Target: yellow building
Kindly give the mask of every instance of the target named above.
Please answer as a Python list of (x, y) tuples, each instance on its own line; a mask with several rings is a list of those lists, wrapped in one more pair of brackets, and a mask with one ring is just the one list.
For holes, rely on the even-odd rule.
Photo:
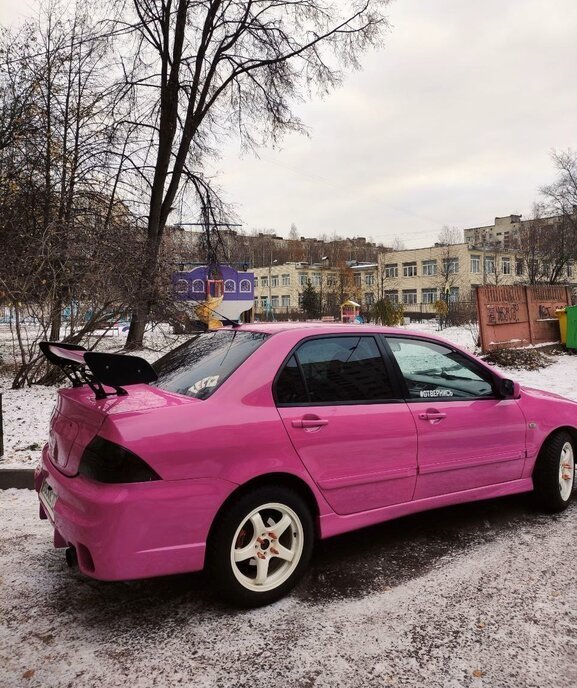
[(338, 268), (330, 265), (325, 261), (321, 263), (290, 263), (278, 264), (274, 261), (269, 267), (255, 268), (251, 271), (255, 274), (255, 316), (260, 319), (271, 315), (290, 314), (300, 311), (302, 293), (309, 282), (315, 290), (322, 305), (317, 314), (338, 317), (340, 304), (343, 299), (352, 298), (359, 301), (365, 311), (377, 298), (378, 270), (378, 263), (360, 263)]
[(524, 278), (524, 261), (512, 251), (477, 249), (464, 243), (445, 245), (437, 244), (431, 247), (387, 252), (380, 255), (378, 267), (379, 279), (379, 297), (385, 296), (395, 302), (403, 303), (406, 311), (410, 311), (411, 307), (433, 305), (437, 300), (448, 298), (449, 301), (471, 301), (474, 297), (473, 288), (485, 284), (516, 284)]

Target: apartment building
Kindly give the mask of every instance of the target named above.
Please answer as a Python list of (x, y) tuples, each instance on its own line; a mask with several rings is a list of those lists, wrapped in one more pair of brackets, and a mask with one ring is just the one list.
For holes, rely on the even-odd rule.
[(562, 217), (556, 216), (527, 220), (523, 220), (521, 215), (512, 214), (504, 217), (495, 217), (494, 225), (483, 226), (464, 229), (464, 240), (470, 247), (498, 247), (504, 250), (513, 250), (520, 247), (523, 230), (532, 224), (536, 223), (541, 227), (555, 227), (562, 221)]

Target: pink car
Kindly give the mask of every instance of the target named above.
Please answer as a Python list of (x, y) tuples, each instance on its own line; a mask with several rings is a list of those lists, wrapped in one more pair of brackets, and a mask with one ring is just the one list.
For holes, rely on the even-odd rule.
[(567, 507), (573, 491), (577, 434), (577, 403), (546, 392), (522, 388), (464, 351), (435, 337), (381, 327), (302, 324), (243, 325), (199, 334), (151, 366), (137, 357), (86, 352), (81, 347), (43, 343), (45, 355), (65, 370), (74, 387), (60, 390), (36, 483), (40, 501), (40, 515), (53, 523), (55, 547), (67, 547), (67, 558), (87, 575), (102, 580), (134, 579), (208, 569), (221, 594), (240, 606), (258, 606), (280, 598), (296, 584), (308, 565), (315, 540), (420, 511), (458, 503), (532, 491), (544, 510), (559, 511)]

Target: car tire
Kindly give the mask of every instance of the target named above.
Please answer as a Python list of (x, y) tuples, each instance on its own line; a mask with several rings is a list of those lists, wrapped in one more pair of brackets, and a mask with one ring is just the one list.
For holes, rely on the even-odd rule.
[(571, 498), (575, 481), (575, 442), (569, 433), (562, 431), (555, 434), (546, 440), (539, 454), (533, 474), (534, 493), (538, 506), (545, 511), (552, 513), (560, 512), (567, 508)]
[(297, 583), (305, 572), (312, 554), (314, 537), (314, 527), (311, 512), (304, 499), (296, 492), (283, 486), (263, 486), (243, 495), (226, 507), (217, 519), (209, 539), (207, 557), (208, 570), (218, 593), (236, 606), (245, 607), (257, 607), (271, 603), (287, 594)]

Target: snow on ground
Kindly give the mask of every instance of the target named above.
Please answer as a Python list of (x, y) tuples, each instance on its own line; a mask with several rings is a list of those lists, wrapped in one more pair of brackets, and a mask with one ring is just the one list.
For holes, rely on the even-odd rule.
[[(0, 687), (58, 688), (131, 687), (268, 688), (380, 688), (384, 686), (442, 688), (554, 688), (577, 685), (577, 668), (572, 658), (577, 654), (577, 570), (573, 548), (577, 538), (577, 500), (564, 513), (553, 517), (534, 513), (524, 496), (454, 507), (416, 515), (318, 543), (311, 568), (302, 584), (287, 598), (265, 609), (241, 612), (224, 607), (202, 574), (130, 582), (108, 583), (91, 580), (66, 567), (62, 550), (53, 550), (51, 525), (39, 520), (36, 494), (26, 490), (0, 490), (0, 671)], [(34, 466), (45, 435), (56, 389), (36, 387), (17, 391), (9, 390), (10, 377), (0, 377), (4, 395), (6, 463)], [(522, 382), (576, 398), (577, 357), (558, 356), (552, 365), (539, 371), (508, 371), (508, 375)], [(476, 333), (466, 327), (445, 329), (440, 335), (474, 352)], [(158, 332), (147, 341), (146, 358), (156, 358), (159, 348), (174, 346), (178, 342)], [(435, 323), (408, 325), (411, 331), (437, 332)], [(106, 338), (100, 349), (119, 350), (121, 338)]]
[(511, 498), (455, 507), (417, 515), (319, 543), (309, 575), (289, 597), (267, 608), (239, 612), (224, 607), (201, 574), (122, 583), (106, 583), (88, 579), (66, 566), (62, 550), (53, 550), (49, 523), (39, 520), (35, 493), (24, 490), (0, 492), (0, 651), (0, 686), (40, 688), (190, 687), (199, 688), (382, 688), (388, 686), (411, 688), (554, 688), (577, 685), (577, 635), (577, 570), (571, 548), (577, 540), (577, 502), (561, 515), (552, 517), (534, 513), (523, 498)]
[[(4, 455), (0, 460), (0, 468), (34, 467), (39, 460), (42, 447), (46, 440), (49, 421), (58, 387), (35, 386), (19, 390), (10, 390), (11, 376), (5, 371), (0, 373), (0, 391), (3, 395), (4, 439)], [(552, 365), (539, 371), (507, 370), (506, 375), (525, 385), (543, 389), (577, 400), (577, 357), (556, 356)], [(476, 344), (478, 332), (474, 325), (446, 328), (439, 332), (436, 320), (431, 320), (404, 326), (409, 331), (438, 335), (474, 353), (479, 353)], [(144, 350), (136, 352), (151, 362), (186, 339), (186, 335), (171, 335), (168, 326), (158, 326), (147, 333)], [(96, 348), (101, 351), (121, 351), (125, 340), (126, 333), (116, 332), (110, 336), (103, 337)], [(0, 327), (0, 353), (4, 354), (4, 361), (10, 360), (11, 347), (9, 329)]]

